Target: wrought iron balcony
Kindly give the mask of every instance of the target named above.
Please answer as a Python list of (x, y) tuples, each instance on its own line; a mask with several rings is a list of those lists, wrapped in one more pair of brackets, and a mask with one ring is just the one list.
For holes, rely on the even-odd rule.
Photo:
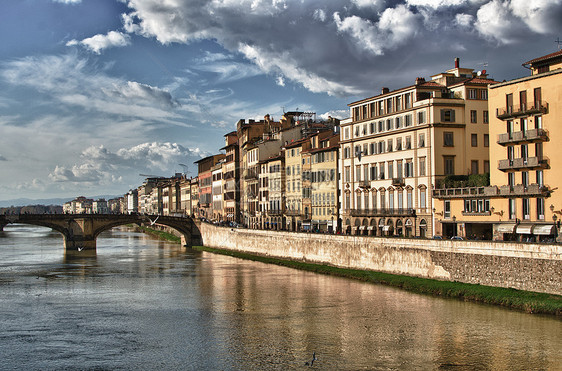
[(513, 118), (515, 117), (531, 115), (542, 113), (547, 113), (548, 109), (548, 103), (541, 101), (535, 103), (535, 105), (530, 104), (516, 105), (509, 106), (505, 108), (496, 108), (496, 117), (502, 120)]
[(405, 181), (403, 177), (398, 177), (396, 178), (392, 178), (392, 185), (395, 186), (403, 186), (405, 185)]
[(530, 169), (530, 170), (535, 169), (548, 168), (548, 159), (544, 159), (543, 157), (530, 157), (526, 158), (516, 158), (512, 160), (499, 160), (498, 165), (498, 170), (504, 171)]
[(542, 129), (530, 129), (530, 130), (499, 134), (498, 137), (497, 143), (501, 145), (514, 144), (527, 142), (528, 143), (539, 142), (548, 140), (548, 134), (546, 130)]
[(249, 180), (257, 180), (258, 178), (258, 172), (254, 170), (248, 169), (249, 170), (245, 170), (244, 175), (244, 179)]
[(349, 209), (351, 216), (416, 216), (415, 209), (394, 208), (396, 209)]

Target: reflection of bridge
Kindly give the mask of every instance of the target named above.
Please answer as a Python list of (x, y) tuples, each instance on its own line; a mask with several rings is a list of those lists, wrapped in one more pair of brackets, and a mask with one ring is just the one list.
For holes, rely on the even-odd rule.
[(22, 214), (18, 215), (0, 215), (0, 232), (8, 223), (21, 223), (48, 227), (59, 232), (63, 235), (65, 248), (68, 251), (88, 249), (92, 250), (96, 250), (96, 239), (99, 234), (104, 231), (120, 225), (133, 224), (140, 225), (144, 223), (162, 225), (170, 227), (178, 231), (181, 235), (181, 239), (182, 245), (191, 246), (194, 244), (201, 244), (201, 236), (198, 227), (192, 219), (187, 217), (157, 216), (151, 216), (131, 214)]

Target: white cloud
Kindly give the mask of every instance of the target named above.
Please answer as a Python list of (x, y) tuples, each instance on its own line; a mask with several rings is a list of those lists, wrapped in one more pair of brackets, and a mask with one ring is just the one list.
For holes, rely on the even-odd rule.
[(284, 76), (278, 76), (276, 79), (277, 86), (278, 85), (284, 87), (285, 85), (285, 81), (283, 77)]
[(471, 26), (474, 20), (474, 18), (472, 15), (468, 14), (458, 13), (460, 14), (456, 14), (454, 23), (463, 28), (467, 28)]
[(54, 2), (66, 4), (78, 4), (82, 2), (82, 0), (53, 0)]
[(130, 36), (126, 34), (120, 32), (114, 31), (110, 31), (105, 35), (99, 34), (89, 38), (83, 39), (82, 41), (74, 40), (69, 41), (66, 45), (69, 46), (82, 45), (87, 49), (97, 54), (100, 54), (102, 50), (113, 47), (122, 47), (126, 46), (130, 44)]

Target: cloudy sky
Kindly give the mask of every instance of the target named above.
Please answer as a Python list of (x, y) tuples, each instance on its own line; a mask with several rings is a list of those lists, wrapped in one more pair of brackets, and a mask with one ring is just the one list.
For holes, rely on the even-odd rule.
[(184, 171), (184, 163), (191, 176), (197, 171), (192, 162), (223, 147), (224, 133), (233, 130), (239, 118), (260, 118), (269, 113), (277, 120), (284, 111), (299, 109), (317, 112), (318, 116), (347, 117), (347, 103), (377, 94), (383, 86), (395, 89), (412, 84), (417, 76), (426, 77), (453, 67), (454, 57), (461, 57), (461, 66), (487, 70), (496, 81), (528, 75), (521, 63), (557, 50), (556, 37), (562, 37), (562, 0), (165, 0), (0, 0), (0, 200), (19, 198), (75, 197), (79, 195), (122, 194), (143, 182), (142, 174), (167, 176)]

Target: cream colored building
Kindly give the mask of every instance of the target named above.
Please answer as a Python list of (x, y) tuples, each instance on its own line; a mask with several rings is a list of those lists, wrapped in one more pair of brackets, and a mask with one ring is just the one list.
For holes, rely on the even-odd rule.
[(284, 215), (286, 228), (291, 231), (297, 231), (301, 230), (304, 217), (302, 201), (303, 196), (302, 179), (302, 158), (301, 156), (303, 148), (306, 145), (307, 139), (302, 139), (288, 144), (284, 148), (284, 172), (285, 176), (284, 180), (285, 184), (285, 206)]
[(453, 69), (433, 76), (430, 82), (418, 77), (413, 85), (392, 91), (384, 87), (381, 94), (349, 104), (351, 117), (346, 123), (342, 122), (340, 131), (341, 211), (344, 233), (378, 235), (420, 236), (429, 237), (435, 233), (434, 207), (430, 192), (433, 187), (439, 187), (445, 179), (457, 176), (482, 173), (489, 169), (488, 149), (489, 141), (488, 131), (487, 86), (493, 82), (484, 73), (461, 67), (457, 58)]

